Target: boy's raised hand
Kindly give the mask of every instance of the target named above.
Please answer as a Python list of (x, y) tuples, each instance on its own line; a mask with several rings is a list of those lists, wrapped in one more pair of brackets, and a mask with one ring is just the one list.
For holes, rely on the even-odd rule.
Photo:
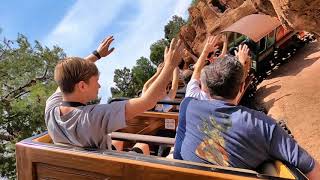
[(109, 49), (110, 45), (114, 40), (113, 36), (110, 36), (106, 38), (102, 41), (97, 49), (97, 50), (101, 57), (105, 57), (112, 53), (114, 50), (114, 48)]

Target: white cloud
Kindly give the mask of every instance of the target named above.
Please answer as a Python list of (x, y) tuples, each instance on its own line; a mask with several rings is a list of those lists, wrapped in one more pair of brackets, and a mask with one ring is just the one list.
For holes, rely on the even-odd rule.
[(88, 1), (78, 0), (73, 6), (60, 23), (56, 27), (48, 36), (44, 41), (46, 45), (51, 46), (57, 44), (61, 47), (64, 48), (68, 55), (75, 55), (79, 56), (79, 52), (83, 52), (80, 54), (89, 53), (84, 51), (90, 46), (94, 43), (96, 44), (95, 39), (107, 26), (111, 24), (116, 17), (120, 12), (125, 0), (118, 0), (111, 3), (108, 1), (94, 0)]

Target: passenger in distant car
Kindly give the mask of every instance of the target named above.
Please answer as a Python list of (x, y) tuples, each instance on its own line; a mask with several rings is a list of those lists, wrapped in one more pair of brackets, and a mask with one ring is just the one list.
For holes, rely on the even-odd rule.
[[(216, 45), (220, 37), (218, 36), (212, 37), (214, 36), (210, 36), (207, 41), (199, 58), (199, 59), (194, 66), (194, 70), (191, 79), (188, 84), (187, 86), (186, 93), (185, 97), (192, 97), (196, 98), (200, 100), (206, 100), (211, 99), (206, 83), (206, 77), (204, 73), (203, 74), (203, 69), (205, 65), (205, 61), (207, 57), (210, 52), (214, 52), (217, 48), (217, 46)], [(239, 56), (239, 58), (240, 62), (244, 64), (246, 62), (246, 58), (248, 58), (248, 56)], [(240, 51), (249, 51), (247, 47), (248, 46), (241, 46), (241, 49), (238, 50)], [(244, 66), (246, 67), (245, 69), (246, 73), (250, 67), (248, 63)], [(225, 56), (225, 52), (224, 52), (222, 56), (219, 57), (222, 58)], [(223, 51), (225, 51), (227, 51), (225, 47)], [(243, 54), (243, 52), (238, 53)], [(246, 78), (247, 74), (247, 72), (245, 76)], [(225, 39), (227, 38), (222, 38)]]
[(207, 57), (210, 62), (211, 63), (215, 61), (217, 59), (223, 57), (227, 54), (228, 45), (228, 41), (227, 36), (228, 35), (225, 34), (221, 35), (221, 41), (223, 42), (223, 46), (222, 51), (220, 49), (216, 48), (215, 49), (215, 50), (209, 53)]
[[(176, 67), (173, 72), (172, 79), (171, 87), (168, 85), (165, 91), (161, 93), (161, 100), (165, 100), (170, 101), (174, 100), (177, 92), (179, 80), (179, 69), (180, 68)], [(142, 96), (155, 81), (159, 76), (164, 66), (164, 63), (161, 63), (157, 68), (157, 70), (155, 74), (143, 85)], [(155, 110), (161, 112), (166, 112), (170, 111), (173, 106), (172, 105), (162, 104), (160, 105), (156, 105)]]

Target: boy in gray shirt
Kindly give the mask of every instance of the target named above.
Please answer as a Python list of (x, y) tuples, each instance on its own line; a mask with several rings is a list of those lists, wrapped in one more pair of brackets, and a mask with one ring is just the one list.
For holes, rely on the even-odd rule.
[(55, 93), (47, 99), (45, 111), (45, 119), (49, 134), (54, 143), (60, 143), (69, 144), (81, 147), (90, 147), (102, 149), (110, 148), (111, 143), (108, 134), (119, 129), (126, 127), (127, 122), (129, 122), (137, 115), (153, 107), (166, 89), (166, 87), (175, 67), (177, 67), (181, 58), (181, 54), (183, 49), (183, 43), (179, 40), (173, 39), (169, 48), (166, 48), (164, 56), (165, 65), (159, 76), (146, 92), (141, 97), (131, 99), (127, 101), (117, 102), (109, 104), (85, 105), (89, 102), (97, 98), (98, 91), (100, 87), (99, 81), (99, 72), (94, 62), (101, 58), (110, 54), (115, 48), (109, 49), (110, 44), (114, 40), (112, 36), (105, 39), (99, 46), (97, 50), (84, 59), (76, 57), (70, 57), (63, 60), (58, 63), (55, 69), (54, 77), (59, 87)]

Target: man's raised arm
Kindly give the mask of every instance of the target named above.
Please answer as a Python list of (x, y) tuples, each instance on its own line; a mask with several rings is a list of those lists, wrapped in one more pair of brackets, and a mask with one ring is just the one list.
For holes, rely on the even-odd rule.
[(219, 38), (218, 36), (209, 36), (207, 40), (203, 50), (198, 60), (194, 66), (194, 70), (193, 74), (191, 78), (193, 79), (200, 80), (200, 77), (201, 71), (203, 68), (205, 64), (205, 60), (207, 59), (208, 54), (218, 48), (216, 45), (217, 42)]
[(238, 58), (244, 69), (244, 79), (242, 80), (245, 80), (248, 75), (249, 71), (251, 67), (251, 60), (249, 56), (249, 50), (248, 46), (244, 44), (245, 45), (240, 45), (239, 47), (239, 51), (237, 52), (235, 52), (235, 54)]
[(176, 67), (173, 73), (172, 83), (171, 88), (168, 94), (168, 97), (172, 100), (176, 97), (177, 89), (178, 91), (179, 79), (179, 69), (180, 68)]

